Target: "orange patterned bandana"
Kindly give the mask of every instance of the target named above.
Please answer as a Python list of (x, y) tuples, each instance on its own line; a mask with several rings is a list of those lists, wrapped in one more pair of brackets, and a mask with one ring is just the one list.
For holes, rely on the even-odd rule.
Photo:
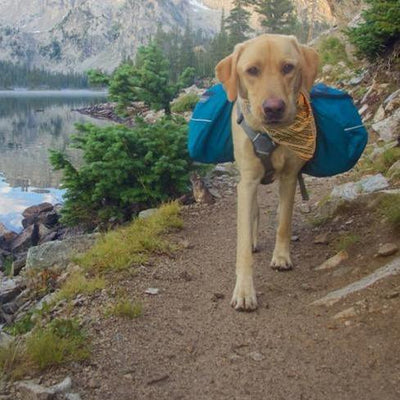
[(295, 120), (290, 126), (279, 128), (262, 127), (262, 130), (269, 135), (272, 140), (277, 144), (286, 146), (296, 154), (301, 160), (308, 161), (313, 157), (316, 146), (316, 128), (311, 106), (309, 99), (302, 93), (300, 93), (297, 104), (298, 110)]
[(306, 161), (310, 160), (314, 155), (316, 144), (316, 128), (311, 106), (310, 102), (304, 94), (300, 93), (298, 100), (298, 112), (294, 121), (290, 126), (279, 129), (269, 128), (264, 130), (271, 138), (275, 142), (281, 145), (284, 145), (291, 149), (299, 158)]

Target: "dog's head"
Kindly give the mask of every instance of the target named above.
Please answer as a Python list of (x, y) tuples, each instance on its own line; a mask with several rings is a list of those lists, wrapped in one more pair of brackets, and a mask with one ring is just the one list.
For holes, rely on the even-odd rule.
[(235, 101), (238, 96), (248, 101), (250, 113), (259, 124), (276, 127), (290, 124), (295, 118), (297, 111), (297, 101), (300, 90), (308, 94), (316, 77), (318, 69), (318, 54), (312, 48), (300, 45), (294, 36), (266, 34), (237, 45), (231, 55), (220, 61), (216, 67), (216, 76), (223, 84), (230, 101)]

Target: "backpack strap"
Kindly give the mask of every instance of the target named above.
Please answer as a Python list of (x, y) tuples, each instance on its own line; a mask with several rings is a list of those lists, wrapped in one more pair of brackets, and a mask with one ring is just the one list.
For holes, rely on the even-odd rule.
[[(271, 159), (272, 154), (277, 147), (275, 143), (267, 134), (254, 131), (247, 123), (240, 108), (239, 102), (237, 102), (237, 122), (243, 129), (253, 144), (254, 151), (257, 157), (259, 157), (262, 162), (265, 169), (265, 173), (260, 183), (263, 184), (269, 184), (273, 182), (274, 178), (274, 170)], [(299, 186), (303, 201), (308, 201), (309, 197), (301, 171), (299, 171), (298, 178)]]
[(259, 157), (262, 162), (265, 169), (265, 174), (261, 181), (261, 184), (269, 184), (273, 182), (274, 174), (274, 169), (272, 164), (271, 157), (273, 152), (277, 146), (267, 134), (254, 131), (247, 123), (245, 120), (239, 104), (237, 101), (237, 122), (243, 129), (251, 141), (253, 145), (254, 151), (257, 157)]

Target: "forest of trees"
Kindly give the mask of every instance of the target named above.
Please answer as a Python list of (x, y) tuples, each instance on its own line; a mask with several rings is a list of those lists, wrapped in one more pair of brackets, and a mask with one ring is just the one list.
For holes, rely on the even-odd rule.
[[(168, 31), (163, 30), (160, 25), (154, 35), (150, 40), (161, 49), (168, 62), (169, 77), (172, 82), (176, 83), (183, 72), (188, 68), (193, 69), (195, 78), (200, 79), (214, 76), (214, 68), (218, 61), (230, 53), (235, 45), (257, 34), (265, 32), (274, 33), (293, 34), (297, 36), (301, 42), (306, 42), (310, 37), (327, 28), (328, 25), (313, 21), (313, 13), (314, 1), (310, 2), (310, 6), (304, 11), (304, 15), (297, 15), (292, 0), (233, 0), (233, 8), (228, 16), (222, 11), (219, 33), (212, 37), (208, 36), (200, 29), (195, 31), (188, 20), (184, 28), (176, 27)], [(54, 73), (38, 69), (32, 69), (22, 65), (17, 65), (6, 62), (0, 62), (0, 89), (11, 88), (15, 87), (52, 89), (69, 88), (86, 88), (88, 84), (86, 77), (78, 74), (70, 74)], [(256, 12), (261, 27), (260, 32), (255, 32), (250, 25), (250, 16)], [(125, 60), (122, 65), (132, 65), (137, 61)], [(98, 84), (108, 85), (107, 78), (105, 81), (97, 80)]]
[[(303, 43), (323, 30), (327, 29), (328, 25), (317, 21), (313, 21), (312, 10), (304, 9), (304, 15), (297, 15), (292, 0), (233, 0), (233, 8), (227, 18), (222, 11), (219, 33), (212, 38), (208, 37), (200, 30), (194, 31), (188, 21), (183, 31), (178, 28), (174, 30), (166, 32), (159, 26), (154, 41), (162, 50), (169, 62), (171, 77), (173, 81), (188, 67), (194, 67), (196, 78), (213, 77), (215, 66), (222, 58), (231, 53), (235, 45), (260, 33), (270, 33), (293, 34)], [(250, 16), (255, 12), (259, 18), (261, 27), (261, 32), (255, 32), (250, 26)], [(313, 1), (309, 7), (313, 8)]]
[(38, 89), (64, 89), (68, 88), (77, 89), (88, 88), (88, 79), (86, 75), (80, 74), (69, 74), (46, 71), (46, 70), (35, 68), (31, 68), (27, 66), (4, 61), (0, 61), (0, 90), (17, 88)]

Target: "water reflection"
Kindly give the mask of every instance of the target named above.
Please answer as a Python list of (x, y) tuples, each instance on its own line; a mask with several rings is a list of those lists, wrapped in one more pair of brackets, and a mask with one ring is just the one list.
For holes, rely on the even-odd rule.
[[(60, 174), (53, 172), (48, 160), (48, 149), (65, 150), (70, 141), (70, 135), (75, 132), (74, 124), (78, 122), (94, 122), (98, 124), (105, 123), (80, 114), (72, 110), (74, 109), (104, 101), (104, 94), (87, 91), (61, 91), (57, 92), (0, 92), (0, 218), (0, 222), (4, 223), (9, 229), (20, 230), (21, 211), (31, 205), (46, 201), (53, 203), (60, 202), (62, 198), (62, 191), (58, 189), (60, 182)], [(71, 159), (76, 162), (80, 155), (76, 152), (69, 152)]]

